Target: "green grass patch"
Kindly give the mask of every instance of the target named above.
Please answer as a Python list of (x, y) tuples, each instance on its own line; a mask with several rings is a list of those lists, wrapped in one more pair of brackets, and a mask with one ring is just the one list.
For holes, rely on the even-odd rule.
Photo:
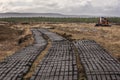
[[(24, 23), (31, 22), (54, 22), (52, 23), (61, 22), (73, 22), (86, 23), (97, 23), (99, 19), (100, 18), (59, 18), (45, 17), (32, 17), (28, 18), (26, 17), (16, 18), (18, 17), (14, 18), (10, 17), (12, 18), (0, 18), (0, 21), (13, 22), (13, 23), (26, 22)], [(112, 23), (120, 23), (120, 18), (118, 17), (112, 17), (107, 19)]]

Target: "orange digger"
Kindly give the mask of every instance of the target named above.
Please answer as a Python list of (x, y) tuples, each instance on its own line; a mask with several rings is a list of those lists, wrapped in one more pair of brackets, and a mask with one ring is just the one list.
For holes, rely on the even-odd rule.
[(94, 26), (111, 26), (109, 23), (108, 19), (104, 17), (100, 17), (98, 23)]

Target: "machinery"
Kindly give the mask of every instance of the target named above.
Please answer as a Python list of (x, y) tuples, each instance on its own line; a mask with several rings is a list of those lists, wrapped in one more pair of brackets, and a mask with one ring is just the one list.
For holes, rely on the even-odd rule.
[(98, 23), (94, 26), (111, 26), (109, 23), (108, 19), (104, 17), (100, 17)]

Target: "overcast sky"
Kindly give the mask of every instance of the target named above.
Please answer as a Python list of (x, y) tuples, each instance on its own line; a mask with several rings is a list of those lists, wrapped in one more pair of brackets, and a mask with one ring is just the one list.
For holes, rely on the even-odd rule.
[(0, 13), (7, 12), (24, 12), (41, 13), (56, 13), (71, 14), (84, 15), (82, 14), (87, 15), (107, 15), (120, 16), (120, 0), (0, 0)]

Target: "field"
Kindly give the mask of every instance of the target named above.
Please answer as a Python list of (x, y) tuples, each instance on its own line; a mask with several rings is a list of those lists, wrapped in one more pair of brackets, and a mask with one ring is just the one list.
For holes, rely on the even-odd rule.
[[(33, 75), (39, 78), (40, 77), (33, 73), (37, 69), (35, 68), (39, 69), (38, 71), (41, 75), (40, 67), (49, 69), (48, 65), (49, 66), (56, 64), (54, 68), (59, 70), (61, 68), (55, 67), (59, 64), (64, 70), (64, 63), (68, 66), (69, 64), (69, 69), (70, 69), (73, 74), (75, 72), (72, 77), (76, 80), (76, 75), (77, 71), (77, 68), (80, 73), (79, 74), (79, 80), (86, 80), (85, 77), (84, 71), (80, 61), (79, 60), (79, 55), (76, 48), (72, 44), (71, 42), (82, 40), (93, 40), (97, 42), (102, 47), (108, 51), (110, 55), (111, 55), (120, 61), (120, 35), (119, 37), (120, 29), (120, 18), (109, 18), (110, 21), (112, 26), (110, 27), (94, 27), (97, 22), (98, 18), (45, 18), (41, 17), (43, 18), (6, 18), (0, 19), (0, 62), (5, 61), (3, 60), (10, 57), (7, 57), (15, 53), (19, 56), (17, 60), (15, 56), (12, 57), (16, 60), (13, 60), (11, 58), (11, 62), (17, 61), (23, 63), (23, 65), (21, 64), (15, 63), (14, 65), (16, 64), (21, 65), (19, 66), (15, 66), (15, 67), (18, 71), (20, 70), (16, 68), (21, 68), (20, 66), (26, 66), (24, 69), (27, 71), (23, 71), (24, 75), (24, 80), (29, 80), (32, 75)], [(52, 33), (47, 32), (43, 29), (40, 30), (39, 31), (40, 28), (46, 28), (50, 31), (60, 35), (61, 36), (58, 36)], [(56, 42), (56, 40), (63, 40), (63, 42)], [(70, 67), (77, 63), (77, 65), (74, 65), (74, 69)], [(56, 61), (53, 61), (52, 57), (50, 56), (53, 56)], [(35, 53), (34, 55), (32, 51), (36, 51), (36, 55)], [(98, 53), (98, 58), (102, 55)], [(68, 40), (70, 41), (64, 41), (64, 38)], [(39, 30), (30, 30), (33, 29), (33, 28)], [(27, 60), (32, 59), (32, 62)], [(49, 70), (43, 69), (47, 72)], [(67, 72), (71, 71), (70, 70), (66, 70)], [(45, 72), (43, 75), (47, 75)], [(80, 47), (76, 45), (76, 47), (78, 47), (79, 48)], [(51, 63), (51, 64), (48, 64), (48, 62)], [(63, 61), (62, 65), (61, 61)], [(25, 63), (28, 65), (24, 65)], [(114, 66), (112, 63), (112, 67)], [(69, 55), (65, 55), (68, 54), (69, 52)], [(21, 52), (18, 51), (22, 50), (21, 51)], [(68, 73), (69, 74), (71, 74), (72, 73)], [(77, 57), (77, 62), (76, 60)], [(113, 59), (112, 57), (111, 60)], [(113, 72), (114, 74), (114, 69)], [(52, 71), (55, 72), (57, 71)], [(68, 76), (71, 77), (70, 75)], [(33, 31), (33, 35), (32, 34)]]

